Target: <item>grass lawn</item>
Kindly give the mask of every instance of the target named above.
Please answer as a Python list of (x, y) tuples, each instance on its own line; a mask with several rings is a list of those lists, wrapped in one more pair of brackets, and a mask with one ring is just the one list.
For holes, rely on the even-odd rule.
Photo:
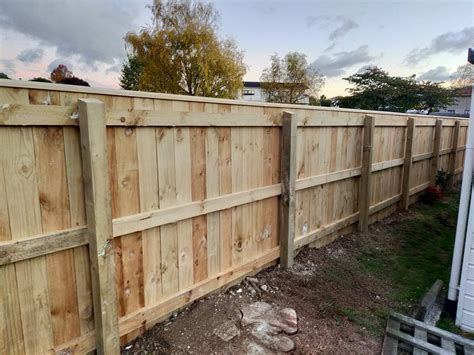
[[(393, 288), (390, 296), (399, 306), (396, 311), (409, 314), (413, 306), (417, 304), (437, 279), (442, 280), (446, 290), (449, 280), (454, 243), (459, 199), (459, 193), (448, 193), (443, 200), (430, 205), (422, 203), (418, 203), (412, 208), (410, 217), (403, 220), (391, 230), (391, 234), (397, 238), (396, 243), (387, 249), (373, 248), (369, 247), (362, 252), (358, 259), (364, 269), (378, 278), (385, 278), (389, 280)], [(460, 330), (448, 316), (443, 315), (436, 326), (466, 336), (470, 335)], [(362, 320), (369, 329), (379, 330), (380, 324), (373, 324), (368, 320), (372, 317), (347, 310), (342, 310), (350, 317), (359, 322)], [(378, 312), (382, 317), (377, 318), (386, 319), (387, 314), (394, 309), (382, 309)]]

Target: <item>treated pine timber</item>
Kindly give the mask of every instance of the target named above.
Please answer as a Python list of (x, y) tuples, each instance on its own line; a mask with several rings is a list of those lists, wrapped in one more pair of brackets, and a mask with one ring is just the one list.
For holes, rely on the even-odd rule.
[(433, 156), (431, 164), (431, 176), (430, 180), (433, 186), (436, 184), (436, 178), (439, 168), (440, 144), (441, 146), (441, 136), (443, 124), (443, 122), (440, 118), (436, 120), (435, 132), (433, 152)]
[(326, 184), (333, 182), (342, 180), (358, 176), (362, 173), (360, 168), (353, 168), (350, 169), (324, 174), (296, 180), (296, 190), (300, 190), (312, 187), (314, 187)]
[(22, 239), (4, 242), (0, 242), (0, 266), (19, 261), (25, 260), (44, 255), (81, 246), (88, 244), (88, 236), (86, 227), (79, 227), (30, 237)]
[[(242, 265), (230, 268), (204, 280), (161, 300), (157, 303), (153, 305), (147, 306), (137, 311), (120, 318), (119, 323), (119, 332), (120, 336), (126, 335), (140, 328), (145, 324), (153, 324), (168, 317), (177, 309), (184, 307), (211, 292), (220, 289), (226, 285), (247, 275), (256, 273), (264, 267), (276, 260), (280, 255), (280, 247), (275, 247), (253, 260)], [(93, 351), (95, 347), (94, 340), (95, 336), (94, 332), (90, 332), (61, 346), (54, 348), (54, 353), (62, 353), (69, 351), (76, 353), (81, 353)]]
[(72, 106), (33, 105), (9, 104), (4, 104), (0, 103), (0, 126), (33, 126), (37, 125), (44, 126), (78, 126), (78, 121), (77, 119), (78, 115), (77, 110)]
[(292, 112), (284, 111), (282, 117), (281, 172), (281, 191), (282, 195), (280, 201), (280, 246), (281, 250), (280, 263), (284, 268), (288, 268), (293, 264), (294, 252), (295, 218), (295, 186), (296, 178), (297, 134), (297, 122), (293, 117)]
[(258, 201), (272, 197), (277, 196), (281, 194), (281, 184), (272, 185), (241, 192), (234, 193), (212, 198), (167, 208), (132, 215), (125, 217), (114, 219), (113, 224), (113, 235), (115, 237), (164, 225), (199, 216)]
[(92, 285), (95, 322), (95, 329), (97, 341), (97, 350), (99, 354), (111, 354), (119, 352), (119, 345), (116, 288), (110, 285), (115, 285), (115, 266), (113, 248), (111, 197), (109, 184), (105, 122), (105, 107), (103, 103), (94, 99), (80, 99), (78, 103), (84, 180), (84, 187), (88, 227)]
[(364, 134), (361, 177), (360, 182), (359, 207), (359, 213), (360, 211), (358, 229), (362, 232), (367, 233), (369, 221), (369, 212), (371, 197), (371, 176), (373, 153), (372, 144), (373, 146), (374, 132), (374, 116), (366, 115), (364, 125)]
[(409, 204), (410, 188), (410, 184), (411, 170), (413, 162), (413, 139), (415, 127), (415, 120), (413, 117), (409, 117), (407, 124), (406, 136), (405, 145), (405, 152), (403, 173), (402, 180), (402, 189), (401, 204), (401, 208), (408, 211)]
[(412, 158), (412, 162), (416, 162), (433, 158), (434, 156), (433, 152), (428, 152), (426, 153), (418, 154), (413, 156)]
[(451, 189), (454, 187), (455, 179), (454, 179), (456, 167), (456, 163), (458, 155), (459, 148), (459, 141), (460, 121), (456, 120), (454, 128), (453, 135), (452, 149), (450, 158), (448, 171), (449, 177), (448, 185)]
[(375, 163), (372, 166), (372, 172), (375, 172), (403, 165), (404, 161), (404, 159), (402, 158), (397, 158), (399, 159), (394, 159), (392, 160)]

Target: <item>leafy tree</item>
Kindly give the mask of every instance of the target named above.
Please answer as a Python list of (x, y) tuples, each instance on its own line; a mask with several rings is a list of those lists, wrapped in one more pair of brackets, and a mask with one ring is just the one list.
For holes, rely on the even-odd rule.
[(122, 66), (122, 71), (120, 79), (120, 85), (123, 89), (128, 90), (139, 90), (139, 84), (140, 76), (142, 72), (143, 68), (138, 59), (136, 55), (128, 55), (126, 60)]
[(128, 33), (124, 39), (131, 50), (131, 54), (142, 64), (142, 70), (138, 82), (139, 90), (180, 94), (227, 98), (236, 98), (243, 85), (242, 80), (247, 68), (243, 62), (243, 53), (237, 49), (235, 42), (230, 39), (220, 40), (217, 35), (217, 27), (216, 23), (218, 15), (212, 4), (198, 1), (186, 0), (177, 0), (161, 1), (157, 0), (152, 8), (154, 19), (154, 27), (144, 29), (139, 33)]
[(81, 79), (74, 76), (72, 77), (65, 78), (60, 81), (56, 82), (59, 84), (73, 85), (82, 86), (89, 86), (91, 85), (87, 82)]
[(429, 112), (449, 105), (454, 102), (454, 94), (452, 90), (442, 87), (442, 83), (434, 83), (429, 81), (421, 82), (417, 82), (414, 76), (404, 77), (390, 76), (389, 73), (377, 67), (371, 67), (363, 72), (358, 73), (343, 79), (355, 86), (347, 90), (353, 95), (338, 98), (338, 105), (341, 107), (374, 110), (400, 112), (405, 112), (410, 109), (423, 109)]
[(332, 105), (332, 101), (329, 99), (323, 94), (318, 98), (314, 96), (313, 95), (309, 96), (309, 105), (314, 106), (318, 106), (329, 107)]
[(265, 68), (261, 76), (262, 87), (266, 101), (270, 102), (287, 103), (293, 104), (300, 103), (308, 96), (315, 96), (323, 84), (323, 78), (316, 70), (309, 68), (304, 54), (296, 52), (291, 52), (281, 58), (276, 54), (271, 57), (271, 63), (269, 67)]
[(10, 79), (12, 78), (8, 77), (8, 75), (2, 72), (0, 72), (0, 79)]
[(451, 83), (451, 87), (457, 89), (465, 87), (474, 84), (474, 65), (469, 63), (466, 63), (466, 64), (458, 67), (456, 72), (453, 76), (453, 79)]
[(29, 81), (36, 82), (52, 83), (52, 81), (42, 77), (36, 77), (34, 78), (29, 80)]
[(331, 101), (331, 100), (324, 95), (321, 95), (319, 101), (320, 99), (320, 106), (326, 107), (330, 107), (332, 102)]
[(66, 65), (60, 64), (51, 72), (50, 77), (53, 82), (58, 82), (64, 79), (73, 77), (73, 72), (68, 69)]
[(427, 81), (417, 84), (417, 90), (413, 94), (418, 96), (419, 100), (414, 107), (416, 109), (425, 110), (429, 113), (440, 110), (440, 108), (444, 108), (454, 103), (455, 103), (455, 91), (445, 88), (441, 86), (443, 83)]

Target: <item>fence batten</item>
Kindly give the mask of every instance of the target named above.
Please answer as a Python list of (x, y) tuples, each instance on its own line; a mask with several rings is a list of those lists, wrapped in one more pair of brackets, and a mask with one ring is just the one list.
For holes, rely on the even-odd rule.
[[(292, 266), (295, 250), (307, 245), (319, 247), (328, 244), (342, 234), (356, 230), (367, 231), (369, 224), (413, 203), (434, 181), (437, 171), (443, 169), (453, 175), (450, 186), (459, 180), (466, 141), (467, 121), (394, 113), (225, 100), (0, 80), (0, 141), (5, 149), (0, 149), (0, 278), (8, 281), (0, 290), (1, 306), (7, 316), (0, 319), (0, 348), (10, 353), (91, 352), (113, 354), (119, 352), (119, 346), (187, 304), (279, 261), (282, 267)], [(45, 260), (65, 260), (61, 275), (68, 297), (60, 304), (50, 301), (61, 289), (53, 277), (47, 277)], [(49, 98), (52, 104), (44, 105), (42, 98)]]

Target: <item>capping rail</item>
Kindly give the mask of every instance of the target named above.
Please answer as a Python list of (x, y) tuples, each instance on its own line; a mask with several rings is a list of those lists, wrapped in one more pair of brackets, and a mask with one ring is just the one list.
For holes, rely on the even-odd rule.
[[(449, 171), (453, 176), (463, 169), (456, 169), (456, 157), (466, 146), (459, 146), (459, 129), (468, 123), (459, 120), (444, 122), (440, 119), (430, 119), (416, 123), (413, 117), (376, 118), (372, 115), (354, 118), (309, 117), (287, 111), (282, 114), (251, 114), (141, 110), (107, 110), (101, 101), (94, 99), (78, 99), (78, 106), (43, 106), (7, 104), (0, 107), (0, 126), (79, 126), (81, 143), (85, 194), (88, 225), (7, 242), (0, 242), (0, 266), (84, 245), (89, 245), (95, 321), (95, 330), (53, 349), (57, 352), (68, 350), (83, 352), (97, 349), (99, 353), (119, 353), (119, 337), (164, 318), (177, 308), (189, 303), (280, 258), (281, 266), (286, 267), (292, 266), (295, 250), (357, 222), (360, 231), (367, 232), (370, 216), (398, 203), (407, 210), (410, 197), (422, 191), (432, 184), (438, 170), (440, 156), (450, 154)], [(129, 125), (171, 127), (217, 126), (228, 127), (239, 126), (258, 127), (281, 126), (282, 147), (281, 156), (281, 183), (192, 202), (168, 208), (163, 208), (112, 219), (106, 147), (106, 126), (125, 126)], [(152, 306), (148, 306), (122, 317), (118, 317), (116, 307), (117, 297), (115, 288), (109, 286), (114, 283), (115, 271), (113, 253), (110, 247), (113, 238), (267, 199), (280, 195), (280, 246), (272, 249), (256, 259), (232, 269), (225, 270), (169, 297)], [(362, 163), (359, 167), (296, 179), (297, 127), (316, 127), (328, 125), (335, 127), (361, 127), (363, 131)], [(297, 191), (355, 177), (360, 177), (359, 211), (329, 224), (313, 230), (295, 238), (295, 199)], [(373, 144), (375, 127), (406, 127), (405, 157), (373, 163)], [(403, 167), (401, 193), (374, 204), (370, 205), (372, 173), (396, 167)], [(433, 127), (435, 131), (433, 152), (414, 155), (413, 137), (416, 127)], [(430, 180), (413, 188), (410, 183), (410, 173), (413, 163), (431, 159)], [(452, 148), (440, 149), (442, 126), (454, 128)]]

